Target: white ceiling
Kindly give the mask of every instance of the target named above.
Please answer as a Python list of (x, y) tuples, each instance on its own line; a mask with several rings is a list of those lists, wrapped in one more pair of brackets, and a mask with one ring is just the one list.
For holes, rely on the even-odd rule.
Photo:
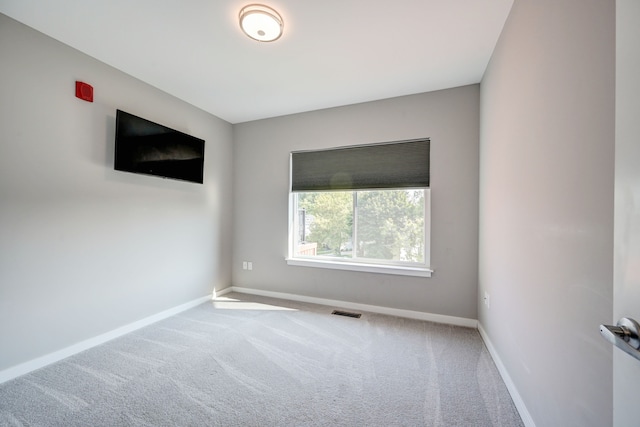
[(284, 18), (284, 36), (274, 43), (262, 43), (249, 39), (239, 30), (238, 11), (251, 0), (0, 0), (1, 12), (112, 66), (225, 120), (234, 123), (472, 84), (480, 81), (513, 2), (507, 0), (259, 0), (276, 9)]

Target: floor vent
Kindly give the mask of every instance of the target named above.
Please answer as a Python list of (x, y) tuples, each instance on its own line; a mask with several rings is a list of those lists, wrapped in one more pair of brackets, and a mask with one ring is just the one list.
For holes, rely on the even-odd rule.
[(330, 314), (355, 318), (359, 318), (361, 317), (361, 313), (348, 312), (346, 311), (335, 310)]

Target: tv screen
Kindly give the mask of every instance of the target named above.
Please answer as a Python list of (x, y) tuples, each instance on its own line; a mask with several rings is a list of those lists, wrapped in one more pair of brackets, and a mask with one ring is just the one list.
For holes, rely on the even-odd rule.
[(204, 140), (203, 140), (117, 109), (116, 120), (115, 155), (114, 164), (116, 170), (162, 177), (198, 183), (203, 183), (204, 155)]

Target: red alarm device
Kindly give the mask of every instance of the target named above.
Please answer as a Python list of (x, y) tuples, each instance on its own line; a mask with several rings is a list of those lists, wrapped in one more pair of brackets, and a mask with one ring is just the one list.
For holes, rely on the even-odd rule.
[(76, 97), (89, 102), (93, 102), (93, 87), (87, 83), (76, 81)]

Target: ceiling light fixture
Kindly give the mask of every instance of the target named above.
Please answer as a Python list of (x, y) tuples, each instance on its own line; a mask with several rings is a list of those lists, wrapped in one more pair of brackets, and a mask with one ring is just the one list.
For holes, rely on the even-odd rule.
[(283, 30), (283, 21), (281, 16), (273, 9), (267, 6), (260, 4), (250, 4), (241, 9), (239, 16), (240, 27), (247, 36), (255, 40), (263, 42), (269, 42), (274, 41), (281, 37)]

